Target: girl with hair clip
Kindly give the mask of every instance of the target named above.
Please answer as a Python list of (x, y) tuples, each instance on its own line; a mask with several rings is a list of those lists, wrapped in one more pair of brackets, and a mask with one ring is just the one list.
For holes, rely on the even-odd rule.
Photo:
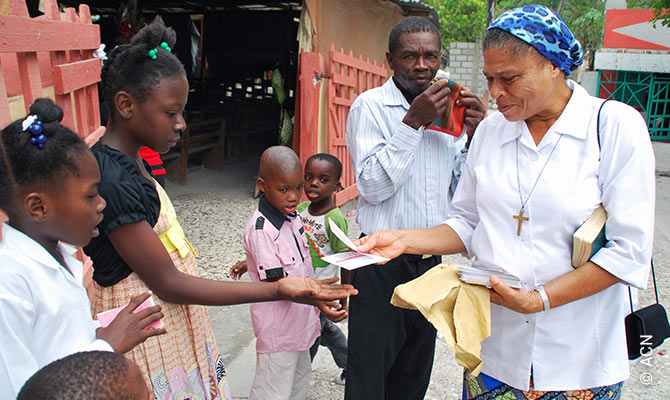
[(62, 110), (50, 100), (38, 99), (30, 108), (30, 115), (7, 126), (0, 135), (0, 208), (10, 217), (2, 226), (2, 241), (0, 245), (0, 362), (0, 398), (14, 398), (27, 379), (39, 369), (53, 361), (78, 351), (100, 350), (124, 353), (150, 337), (163, 334), (165, 329), (143, 329), (162, 317), (159, 305), (131, 314), (136, 307), (149, 297), (150, 293), (138, 292), (107, 328), (99, 328), (91, 316), (88, 296), (82, 284), (83, 266), (73, 255), (75, 250), (60, 242), (83, 247), (99, 232), (96, 226), (101, 220), (105, 202), (98, 194), (99, 174), (95, 159), (82, 139), (59, 122), (63, 116)]
[(316, 300), (335, 299), (357, 293), (350, 285), (331, 286), (332, 280), (319, 281), (303, 278), (285, 278), (273, 283), (247, 283), (206, 280), (199, 277), (193, 251), (178, 222), (168, 195), (153, 178), (148, 167), (137, 154), (141, 146), (145, 146), (163, 154), (177, 143), (181, 131), (187, 127), (182, 114), (187, 101), (188, 84), (183, 66), (171, 51), (175, 41), (174, 31), (165, 27), (161, 18), (157, 18), (135, 35), (129, 44), (119, 46), (111, 52), (101, 74), (104, 98), (110, 109), (110, 119), (105, 136), (92, 149), (99, 163), (101, 175), (100, 193), (107, 202), (103, 221), (97, 226), (101, 234), (84, 249), (94, 262), (94, 297), (92, 304), (94, 313), (117, 307), (133, 295), (151, 289), (157, 296), (165, 314), (163, 321), (169, 334), (145, 343), (128, 354), (141, 368), (157, 399), (191, 397), (213, 399), (230, 398), (225, 369), (215, 343), (208, 314), (204, 305), (224, 305), (250, 302), (286, 300), (313, 304)]

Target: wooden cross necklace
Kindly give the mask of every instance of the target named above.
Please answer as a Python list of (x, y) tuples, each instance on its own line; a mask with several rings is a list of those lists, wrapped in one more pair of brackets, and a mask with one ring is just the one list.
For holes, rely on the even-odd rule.
[(516, 143), (516, 157), (517, 179), (518, 189), (520, 198), (521, 206), (520, 210), (518, 215), (513, 215), (512, 219), (517, 219), (518, 223), (517, 230), (517, 236), (520, 236), (521, 229), (522, 223), (529, 220), (529, 217), (524, 216), (525, 206), (532, 194), (536, 186), (539, 181), (540, 177), (548, 163), (561, 138), (562, 138), (563, 134), (560, 135), (555, 144), (544, 165), (540, 171), (530, 191), (527, 196), (524, 202), (520, 186), (519, 159), (518, 155), (519, 151), (519, 139), (517, 136)]

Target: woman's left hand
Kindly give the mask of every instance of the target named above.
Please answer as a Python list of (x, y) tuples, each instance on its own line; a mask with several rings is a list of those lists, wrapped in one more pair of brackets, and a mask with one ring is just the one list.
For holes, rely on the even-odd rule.
[(489, 283), (491, 287), (490, 292), (490, 299), (492, 303), (506, 307), (514, 311), (525, 314), (535, 313), (543, 310), (543, 302), (538, 292), (534, 290), (530, 291), (523, 289), (519, 289), (513, 288), (504, 283), (500, 278), (494, 275), (490, 278)]

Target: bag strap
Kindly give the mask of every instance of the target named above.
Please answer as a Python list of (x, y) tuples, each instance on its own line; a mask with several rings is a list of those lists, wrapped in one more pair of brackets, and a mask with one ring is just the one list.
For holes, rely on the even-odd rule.
[[(597, 139), (599, 148), (601, 151), (600, 128), (600, 115), (603, 107), (605, 103), (611, 99), (608, 98), (602, 103), (598, 111), (597, 118)], [(657, 305), (659, 302), (658, 293), (654, 267), (653, 258), (651, 260), (651, 268), (653, 280), (655, 297)], [(629, 299), (630, 303), (631, 313), (634, 312), (632, 298), (632, 291), (629, 285)]]
[[(659, 300), (658, 295), (656, 280), (653, 259), (651, 261), (651, 268), (654, 286), (654, 290), (656, 302), (656, 304), (659, 304)], [(631, 313), (634, 312), (632, 301), (632, 293), (629, 285), (629, 299), (630, 303)]]

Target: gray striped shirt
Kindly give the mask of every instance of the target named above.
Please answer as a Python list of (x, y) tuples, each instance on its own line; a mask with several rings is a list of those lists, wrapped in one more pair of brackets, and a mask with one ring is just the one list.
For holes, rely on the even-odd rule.
[(466, 134), (457, 139), (441, 132), (421, 128), (415, 130), (401, 122), (411, 106), (390, 78), (383, 86), (366, 91), (359, 95), (352, 105), (347, 119), (346, 140), (360, 193), (357, 221), (365, 234), (384, 229), (404, 229), (432, 227), (441, 223), (446, 219), (452, 194), (458, 181), (466, 155), (461, 151), (465, 146)]

